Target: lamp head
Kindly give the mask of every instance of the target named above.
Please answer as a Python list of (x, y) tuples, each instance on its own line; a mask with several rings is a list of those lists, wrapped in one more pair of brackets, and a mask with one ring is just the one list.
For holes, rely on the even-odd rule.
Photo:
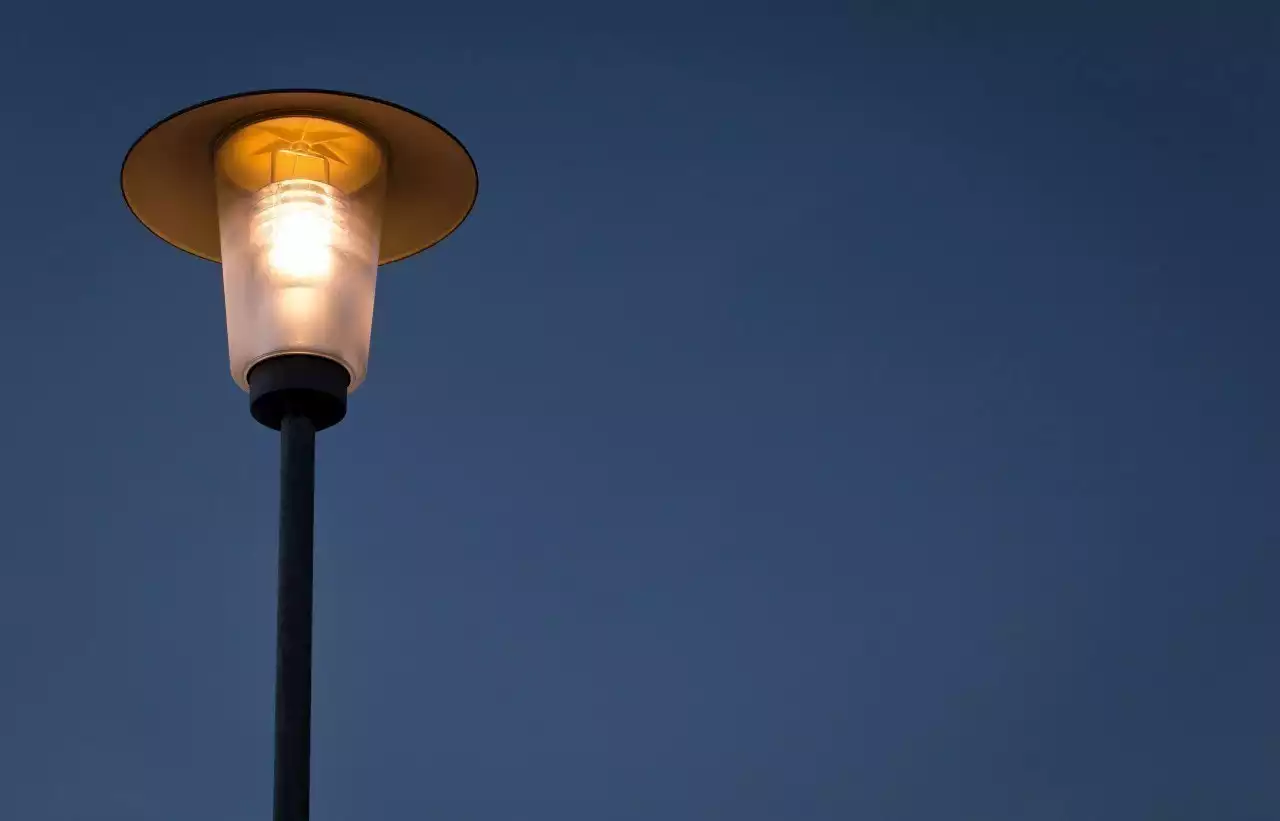
[(304, 90), (255, 92), (216, 99), (176, 113), (151, 128), (131, 148), (122, 167), (121, 186), (127, 204), (142, 223), (167, 242), (197, 256), (222, 263), (232, 378), (246, 391), (253, 368), (272, 358), (303, 355), (333, 360), (348, 372), (348, 392), (361, 384), (367, 369), (377, 266), (410, 257), (446, 237), (465, 219), (475, 201), (478, 184), (475, 166), (462, 144), (437, 124), (407, 109), (376, 99), (337, 92)]

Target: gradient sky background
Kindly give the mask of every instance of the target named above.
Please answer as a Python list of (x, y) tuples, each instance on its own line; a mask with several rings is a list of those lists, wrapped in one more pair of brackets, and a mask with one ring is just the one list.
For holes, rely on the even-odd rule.
[(203, 98), (267, 87), (331, 87), (384, 97), (435, 117), (466, 142), (481, 168), (481, 199), (467, 224), (442, 246), (380, 276), (370, 376), (342, 425), (320, 437), (313, 810), (315, 821), (389, 819), (1050, 821), (1280, 818), (1280, 388), (1276, 221), (1280, 200), (1280, 7), (1263, 2), (1125, 3), (508, 3), (370, 4), (152, 9), (27, 7), (0, 30), (3, 178), (0, 343), (6, 367), (0, 420), (0, 817), (17, 821), (245, 821), (270, 818), (278, 443), (253, 421), (227, 370), (220, 272), (155, 240), (123, 206), (116, 178), (125, 150), (154, 121)]

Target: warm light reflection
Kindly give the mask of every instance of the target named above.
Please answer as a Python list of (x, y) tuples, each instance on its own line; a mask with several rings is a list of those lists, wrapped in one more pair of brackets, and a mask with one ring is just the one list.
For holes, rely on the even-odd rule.
[(297, 285), (280, 289), (276, 296), (278, 311), (282, 329), (291, 334), (303, 334), (312, 329), (316, 319), (323, 316), (326, 304), (325, 294), (322, 288)]

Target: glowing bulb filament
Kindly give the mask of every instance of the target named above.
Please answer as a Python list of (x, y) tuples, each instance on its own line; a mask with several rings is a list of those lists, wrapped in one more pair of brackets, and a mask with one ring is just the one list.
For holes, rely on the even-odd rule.
[(340, 253), (345, 238), (346, 204), (342, 194), (331, 186), (311, 180), (289, 180), (265, 186), (259, 193), (251, 230), (255, 244), (266, 256), (266, 267), (272, 276), (298, 285), (323, 282), (332, 276), (335, 266), (335, 255)]

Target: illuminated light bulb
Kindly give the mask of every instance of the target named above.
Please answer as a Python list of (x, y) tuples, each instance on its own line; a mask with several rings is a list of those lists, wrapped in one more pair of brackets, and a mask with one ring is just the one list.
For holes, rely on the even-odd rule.
[(335, 255), (341, 254), (347, 228), (347, 205), (344, 197), (336, 188), (314, 180), (293, 179), (267, 185), (258, 193), (251, 228), (252, 244), (265, 254), (267, 270), (272, 276), (290, 284), (318, 284), (332, 277), (336, 262)]

